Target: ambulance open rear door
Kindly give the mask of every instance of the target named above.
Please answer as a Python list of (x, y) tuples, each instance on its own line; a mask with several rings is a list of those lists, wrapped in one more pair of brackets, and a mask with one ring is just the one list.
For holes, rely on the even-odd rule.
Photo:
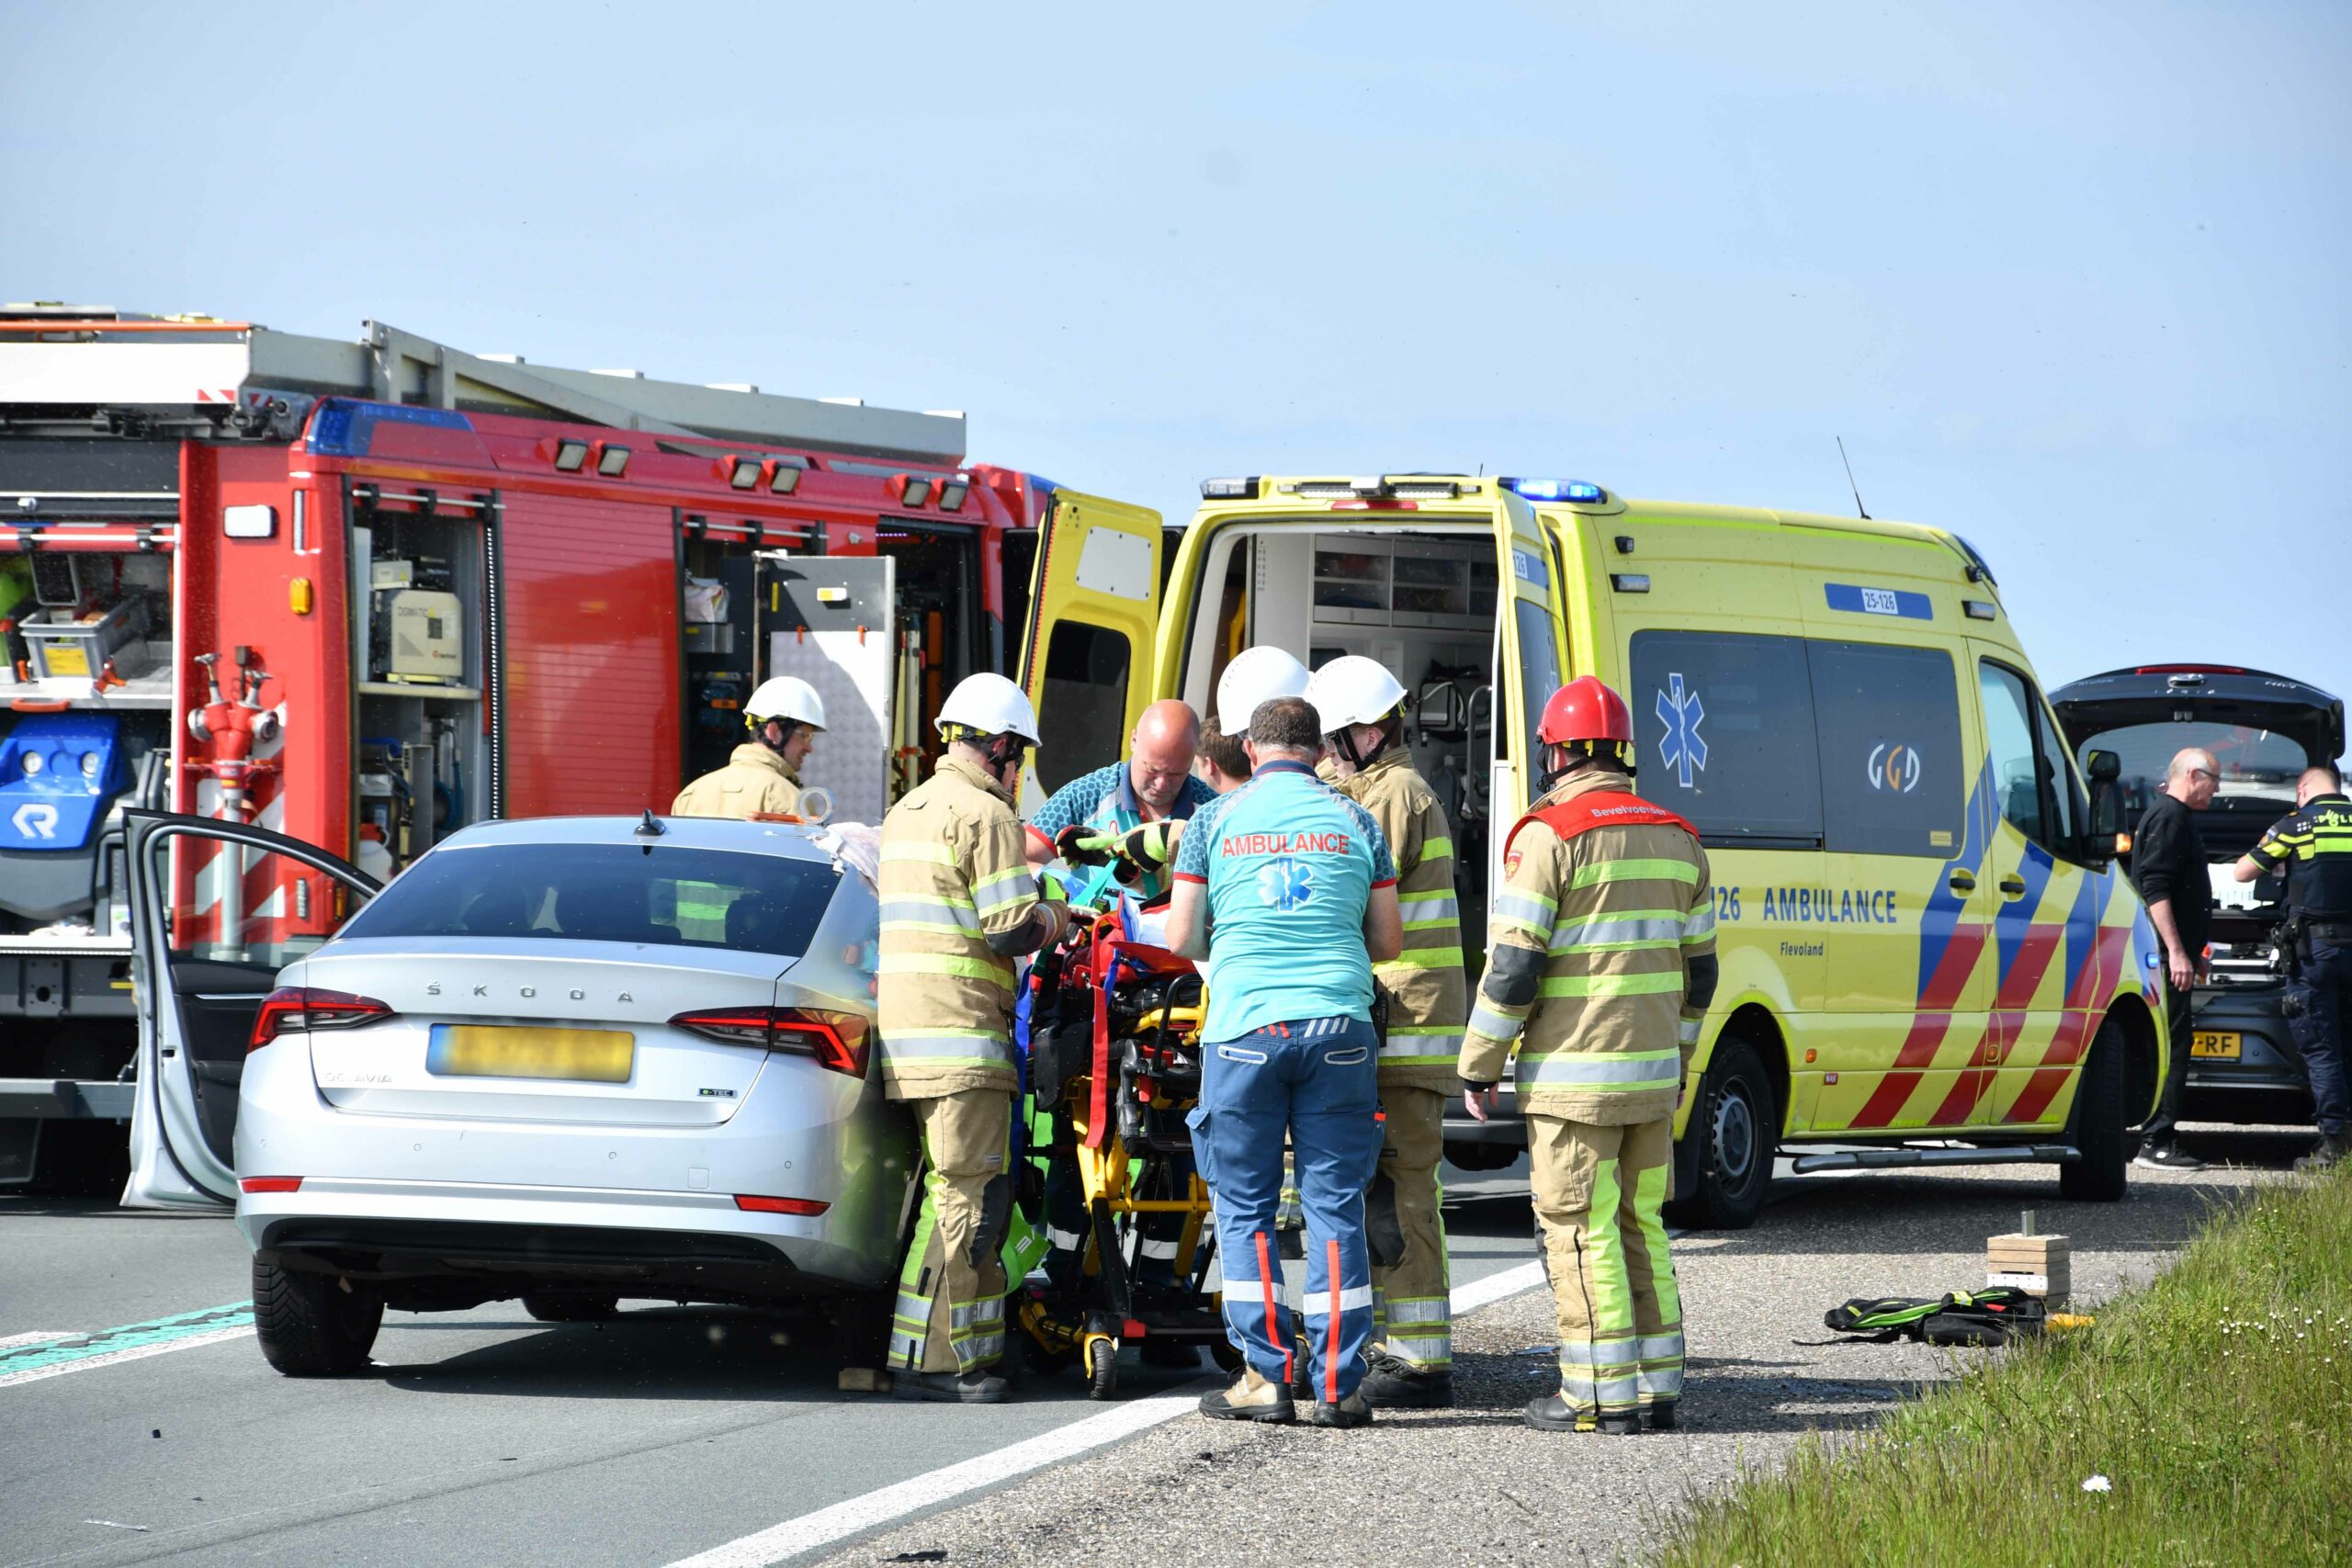
[(1153, 646), (1161, 595), (1162, 519), (1155, 511), (1057, 488), (1043, 523), (1020, 659), (1019, 682), (1037, 709), (1044, 739), (1021, 802), (1024, 817), (1044, 800), (1027, 798), (1033, 789), (1048, 794), (1084, 773), (1119, 760), (1151, 694)]
[(1537, 734), (1544, 705), (1562, 683), (1567, 664), (1566, 619), (1562, 561), (1553, 538), (1530, 504), (1516, 493), (1502, 491), (1494, 522), (1500, 582), (1505, 585), (1496, 619), (1488, 808), (1498, 830), (1489, 836), (1487, 887), (1499, 887), (1504, 880), (1502, 863), (1510, 824), (1518, 822), (1539, 790), (1543, 773), (1542, 746)]

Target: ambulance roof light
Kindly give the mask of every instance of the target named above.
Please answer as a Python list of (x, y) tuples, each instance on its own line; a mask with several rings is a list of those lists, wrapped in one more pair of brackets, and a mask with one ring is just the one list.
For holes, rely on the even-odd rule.
[(1251, 477), (1214, 478), (1202, 480), (1200, 493), (1204, 500), (1254, 500), (1258, 498), (1261, 480), (1256, 475)]
[(1589, 482), (1566, 479), (1505, 477), (1501, 482), (1508, 489), (1528, 501), (1590, 504), (1604, 502), (1607, 498), (1604, 488)]

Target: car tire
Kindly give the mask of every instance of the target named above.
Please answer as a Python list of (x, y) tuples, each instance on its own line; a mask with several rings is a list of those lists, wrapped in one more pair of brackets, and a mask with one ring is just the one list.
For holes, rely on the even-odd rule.
[(365, 1370), (384, 1314), (383, 1299), (373, 1291), (331, 1275), (282, 1269), (255, 1258), (252, 1269), (254, 1323), (262, 1353), (276, 1371), (289, 1377), (343, 1377)]
[(1685, 1136), (1697, 1142), (1695, 1189), (1668, 1204), (1667, 1219), (1679, 1227), (1736, 1230), (1749, 1227), (1763, 1207), (1777, 1152), (1779, 1093), (1758, 1051), (1747, 1040), (1728, 1035), (1720, 1040), (1702, 1079)]
[(1212, 1361), (1218, 1370), (1229, 1375), (1238, 1376), (1248, 1362), (1240, 1350), (1232, 1345), (1229, 1338), (1219, 1337), (1209, 1341), (1209, 1347)]
[(1509, 1143), (1466, 1141), (1448, 1141), (1443, 1146), (1443, 1156), (1446, 1161), (1465, 1171), (1494, 1171), (1506, 1169), (1518, 1161), (1525, 1152), (1522, 1146)]
[(2060, 1196), (2069, 1201), (2120, 1201), (2127, 1194), (2131, 1142), (2128, 1127), (2130, 1114), (2125, 1103), (2125, 1044), (2120, 1028), (2110, 1020), (2101, 1022), (2085, 1063), (2068, 1125), (2068, 1141), (2082, 1157), (2059, 1168)]
[(579, 1295), (526, 1293), (520, 1299), (524, 1309), (529, 1316), (540, 1322), (555, 1324), (605, 1321), (617, 1315), (619, 1298), (616, 1295), (582, 1296)]

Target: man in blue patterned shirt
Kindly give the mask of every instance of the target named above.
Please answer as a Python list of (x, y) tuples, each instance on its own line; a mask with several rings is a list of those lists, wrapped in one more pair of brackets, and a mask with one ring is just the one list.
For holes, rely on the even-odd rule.
[[(1064, 852), (1058, 841), (1066, 830), (1077, 826), (1100, 835), (1120, 834), (1151, 822), (1170, 823), (1169, 849), (1196, 809), (1216, 796), (1213, 787), (1192, 773), (1200, 734), (1198, 718), (1187, 704), (1169, 699), (1146, 708), (1130, 739), (1130, 758), (1089, 773), (1063, 786), (1037, 811), (1028, 827), (1028, 856), (1033, 866), (1041, 871)], [(1070, 907), (1102, 907), (1116, 901), (1113, 866), (1106, 861), (1092, 864), (1071, 863)], [(1140, 902), (1152, 902), (1166, 895), (1169, 874), (1164, 864), (1149, 866), (1133, 891)]]

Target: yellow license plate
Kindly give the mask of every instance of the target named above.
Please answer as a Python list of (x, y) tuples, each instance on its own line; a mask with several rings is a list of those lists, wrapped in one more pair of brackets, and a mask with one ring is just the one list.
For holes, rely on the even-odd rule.
[(629, 1081), (633, 1067), (634, 1035), (628, 1032), (548, 1027), (435, 1025), (431, 1034), (426, 1063), (428, 1072), (440, 1076), (497, 1077), (619, 1083)]
[(2237, 1060), (2241, 1058), (2243, 1045), (2242, 1033), (2235, 1032), (2214, 1032), (2198, 1031), (2193, 1032), (2190, 1052), (2192, 1058)]

